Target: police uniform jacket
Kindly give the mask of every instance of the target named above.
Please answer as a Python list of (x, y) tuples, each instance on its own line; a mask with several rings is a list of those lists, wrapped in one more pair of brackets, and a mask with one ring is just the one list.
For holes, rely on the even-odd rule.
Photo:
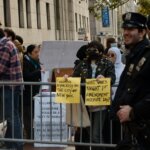
[(135, 121), (138, 120), (145, 120), (150, 119), (150, 49), (149, 42), (147, 39), (143, 39), (145, 40), (140, 41), (134, 48), (130, 50), (130, 53), (127, 58), (126, 66), (121, 76), (120, 81), (112, 106), (113, 110), (115, 114), (119, 109), (120, 105), (129, 105), (133, 108), (132, 110), (131, 119)]

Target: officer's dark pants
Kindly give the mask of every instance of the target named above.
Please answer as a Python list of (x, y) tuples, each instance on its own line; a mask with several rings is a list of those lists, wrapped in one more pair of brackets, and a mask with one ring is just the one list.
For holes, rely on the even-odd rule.
[[(119, 121), (117, 120), (112, 119), (110, 118), (110, 114), (109, 109), (106, 114), (106, 117), (104, 122), (103, 131), (103, 137), (104, 143), (111, 144), (116, 144), (120, 142), (121, 140), (121, 125)], [(116, 148), (114, 148), (105, 148), (105, 150), (112, 150)], [(112, 132), (112, 137), (111, 135)]]
[[(116, 150), (149, 150), (150, 148), (150, 144), (149, 140), (150, 140), (148, 137), (150, 137), (150, 135), (146, 133), (146, 135), (148, 135), (147, 139), (146, 137), (145, 139), (145, 134), (142, 134), (146, 132), (142, 129), (143, 130), (139, 129), (143, 132), (139, 132), (137, 129), (137, 128), (136, 124), (135, 126), (133, 125), (134, 126), (128, 125), (131, 123), (123, 125), (123, 129), (124, 133), (123, 134), (124, 136), (122, 141), (118, 144), (117, 145)], [(145, 129), (150, 133), (150, 130), (148, 129), (149, 130)], [(135, 131), (137, 130), (137, 133)]]

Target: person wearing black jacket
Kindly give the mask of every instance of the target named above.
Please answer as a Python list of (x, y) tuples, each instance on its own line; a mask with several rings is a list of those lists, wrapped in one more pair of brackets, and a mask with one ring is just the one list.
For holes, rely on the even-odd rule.
[[(104, 50), (103, 45), (96, 41), (91, 41), (88, 45), (86, 52), (86, 59), (85, 59), (78, 64), (75, 68), (72, 76), (75, 77), (81, 77), (81, 83), (85, 83), (85, 80), (88, 79), (94, 78), (97, 80), (104, 77), (111, 78), (111, 85), (115, 83), (116, 76), (115, 75), (115, 68), (112, 62), (106, 59), (103, 55)], [(100, 106), (88, 106), (87, 109), (91, 120), (90, 120), (92, 124), (90, 127), (83, 128), (79, 128), (76, 130), (75, 137), (75, 142), (89, 143), (90, 142), (95, 143), (99, 143), (102, 141), (100, 133), (101, 135), (102, 133), (102, 128), (105, 117), (106, 111), (106, 107)], [(75, 149), (78, 150), (89, 150), (90, 148), (89, 146), (77, 146), (76, 144)], [(85, 100), (85, 87), (82, 87), (81, 90), (81, 94), (84, 100)], [(101, 150), (104, 148), (93, 146), (92, 147), (91, 145), (91, 150)], [(91, 133), (90, 131), (91, 129)]]
[(126, 66), (121, 76), (119, 84), (114, 100), (112, 104), (112, 111), (114, 115), (114, 119), (118, 119), (123, 126), (123, 140), (117, 145), (116, 150), (129, 150), (132, 148), (142, 150), (148, 150), (150, 147), (150, 128), (149, 124), (150, 116), (150, 48), (148, 39), (146, 39), (146, 17), (138, 13), (129, 12), (122, 15), (123, 22), (122, 26), (123, 30), (124, 42), (126, 47), (131, 52), (127, 55), (126, 62)]
[[(29, 45), (23, 59), (23, 76), (24, 82), (37, 82), (41, 81), (41, 73), (42, 69), (39, 60), (39, 50), (37, 46), (35, 45)], [(26, 138), (31, 138), (31, 129), (33, 124), (32, 123), (34, 108), (32, 97), (34, 97), (38, 92), (39, 94), (40, 85), (25, 85), (25, 89), (23, 95), (23, 104), (24, 110), (23, 108), (24, 118), (24, 125), (26, 136)], [(31, 106), (32, 108), (32, 113), (31, 110)]]

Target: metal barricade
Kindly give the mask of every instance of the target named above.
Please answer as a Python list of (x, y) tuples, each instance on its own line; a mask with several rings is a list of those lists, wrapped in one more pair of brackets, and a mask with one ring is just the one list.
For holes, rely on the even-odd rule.
[[(98, 120), (93, 120), (93, 112), (88, 112), (90, 122), (90, 126), (84, 127), (83, 124), (83, 117), (82, 109), (81, 110), (79, 118), (81, 121), (78, 127), (73, 124), (73, 109), (74, 104), (70, 104), (69, 110), (70, 122), (69, 126), (66, 122), (66, 104), (55, 104), (54, 100), (55, 98), (55, 94), (52, 90), (56, 83), (28, 82), (19, 83), (11, 82), (0, 82), (0, 94), (1, 105), (0, 103), (1, 111), (0, 138), (0, 142), (11, 142), (30, 143), (34, 143), (36, 147), (41, 144), (49, 144), (46, 146), (54, 145), (58, 145), (77, 146), (75, 147), (84, 146), (89, 148), (91, 147), (112, 148), (116, 146), (116, 143), (113, 142), (113, 129), (111, 120), (105, 120), (107, 112), (108, 114), (108, 109), (105, 107), (99, 109), (98, 117), (100, 117), (99, 122), (97, 122), (98, 126), (93, 126), (93, 122)], [(36, 86), (45, 86), (49, 86), (49, 91), (40, 90), (40, 92), (35, 95), (34, 91)], [(21, 137), (15, 132), (19, 133), (19, 129), (15, 128), (16, 124), (15, 123), (16, 115), (20, 115), (18, 117), (20, 120), (20, 133)], [(16, 102), (15, 91), (19, 87), (19, 98), (18, 105)], [(28, 109), (25, 105), (26, 97), (29, 97), (30, 97)], [(12, 97), (11, 104), (7, 102), (5, 98), (9, 96)], [(93, 133), (92, 129), (97, 127), (99, 134)], [(30, 135), (26, 136), (26, 128), (29, 127)], [(30, 93), (24, 93), (26, 87), (30, 89)], [(7, 103), (11, 105), (12, 108), (6, 110)], [(103, 135), (107, 132), (106, 143), (105, 141)], [(9, 128), (11, 132), (9, 136), (6, 133)], [(101, 136), (93, 142), (93, 138), (97, 138), (97, 134)], [(82, 108), (82, 104), (80, 99), (80, 104), (77, 106)], [(108, 128), (104, 129), (104, 121)], [(11, 129), (9, 125), (10, 122), (12, 122)], [(9, 87), (10, 93), (6, 92)], [(27, 117), (29, 113), (30, 115), (29, 120)], [(30, 125), (26, 125), (26, 123), (30, 123)], [(121, 133), (120, 140), (122, 135), (122, 131)], [(81, 86), (85, 86), (82, 83)], [(26, 94), (29, 94), (29, 96), (26, 96)], [(56, 134), (58, 135), (56, 140)], [(16, 104), (18, 107), (15, 107)], [(95, 134), (95, 137), (92, 135)], [(13, 94), (10, 96), (9, 94)], [(12, 114), (10, 115), (6, 114)]]

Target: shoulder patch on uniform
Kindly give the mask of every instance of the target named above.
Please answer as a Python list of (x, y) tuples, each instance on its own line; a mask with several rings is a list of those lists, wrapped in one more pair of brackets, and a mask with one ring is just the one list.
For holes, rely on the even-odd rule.
[(143, 56), (138, 63), (136, 67), (136, 70), (139, 71), (141, 70), (141, 68), (144, 64), (146, 60), (145, 56), (144, 58)]
[(134, 64), (130, 64), (129, 69), (127, 73), (129, 75), (131, 75), (134, 67)]

